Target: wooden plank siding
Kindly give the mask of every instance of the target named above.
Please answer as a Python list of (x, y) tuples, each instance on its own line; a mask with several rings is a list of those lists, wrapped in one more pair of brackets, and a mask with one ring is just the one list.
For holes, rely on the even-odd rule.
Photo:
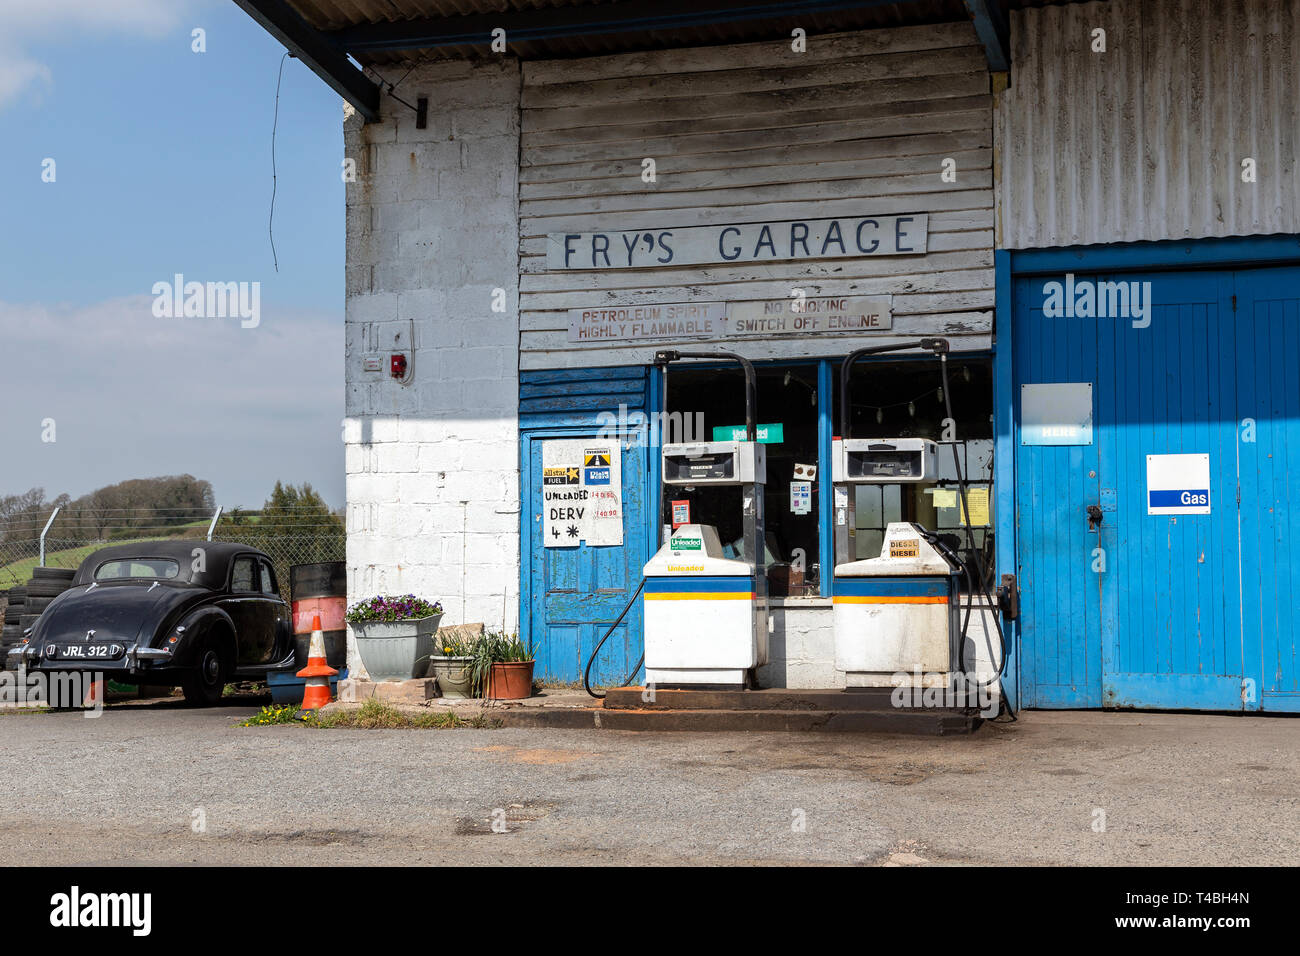
[[(572, 61), (527, 61), (523, 65), (519, 194), (521, 369), (645, 365), (654, 348), (705, 342), (569, 343), (568, 308), (787, 298), (794, 287), (814, 296), (892, 294), (893, 330), (868, 336), (831, 334), (726, 341), (752, 358), (840, 355), (862, 344), (930, 334), (950, 335), (955, 349), (990, 346), (994, 297), (992, 99), (983, 53), (968, 22), (808, 37), (807, 52), (793, 53), (788, 41), (645, 52)], [(658, 229), (734, 223), (900, 214), (929, 215), (928, 253), (920, 255), (641, 269), (546, 271), (546, 234), (624, 228)], [(941, 181), (941, 161), (956, 161), (957, 182)], [(642, 182), (642, 160), (655, 159), (657, 182)]]

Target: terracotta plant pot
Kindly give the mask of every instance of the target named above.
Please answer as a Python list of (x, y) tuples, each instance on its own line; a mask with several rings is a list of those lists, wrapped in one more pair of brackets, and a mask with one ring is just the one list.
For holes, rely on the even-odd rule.
[(491, 699), (502, 700), (524, 699), (530, 697), (532, 692), (532, 683), (535, 661), (494, 663), (490, 669), (486, 696)]

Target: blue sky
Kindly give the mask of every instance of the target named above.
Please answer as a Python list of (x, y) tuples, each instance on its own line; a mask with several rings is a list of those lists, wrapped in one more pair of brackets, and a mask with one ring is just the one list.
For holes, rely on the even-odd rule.
[[(229, 0), (0, 0), (0, 432), (0, 495), (43, 485), (48, 496), (83, 493), (128, 478), (185, 473), (210, 480), (221, 504), (259, 507), (277, 479), (311, 482), (335, 507), (343, 503), (343, 312), (344, 207), (341, 98), (295, 59), (285, 61), (276, 142), (278, 177), (275, 216), (276, 274), (266, 231), (271, 193), (271, 135), (277, 70), (284, 50)], [(242, 328), (238, 318), (154, 318), (152, 286), (180, 272), (190, 282), (261, 282), (261, 315), (257, 328)], [(206, 53), (191, 51), (193, 29), (206, 30)], [(55, 182), (42, 182), (45, 159), (54, 159)], [(54, 442), (45, 441), (47, 419), (54, 419)]]

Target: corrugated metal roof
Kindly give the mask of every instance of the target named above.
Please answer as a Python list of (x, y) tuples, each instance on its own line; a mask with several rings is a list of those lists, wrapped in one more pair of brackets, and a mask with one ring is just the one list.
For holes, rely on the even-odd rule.
[(512, 11), (601, 5), (614, 0), (287, 0), (309, 24), (319, 29), (329, 31), (362, 24), (429, 18), (438, 18)]
[[(811, 34), (964, 20), (968, 18), (963, 0), (913, 0), (906, 2), (877, 4), (840, 12), (797, 15), (687, 27), (679, 29), (575, 36), (509, 44), (510, 52), (523, 59), (581, 57), (622, 51), (719, 44), (787, 35), (796, 27), (802, 27)], [(366, 24), (430, 18), (443, 18), (544, 9), (607, 6), (616, 0), (287, 0), (310, 25), (327, 32)], [(364, 64), (378, 65), (421, 59), (468, 59), (495, 56), (484, 44), (408, 50), (366, 52), (355, 57)]]
[[(1112, 0), (1108, 4), (1027, 10), (1012, 17), (1014, 73), (998, 107), (1000, 247), (1017, 249), (1112, 242), (1300, 232), (1300, 82), (1300, 25), (1293, 5), (1262, 0)], [(1105, 29), (1105, 56), (1091, 52), (1091, 30)], [(1242, 163), (1247, 157), (1256, 161), (1257, 182), (1242, 182)]]

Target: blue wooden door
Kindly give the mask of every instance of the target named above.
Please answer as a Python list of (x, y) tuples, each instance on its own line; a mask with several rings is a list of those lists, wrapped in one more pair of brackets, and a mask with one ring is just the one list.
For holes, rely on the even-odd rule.
[(1240, 508), (1242, 624), (1241, 637), (1245, 661), (1247, 709), (1300, 712), (1300, 491), (1300, 320), (1300, 267), (1238, 271), (1235, 283), (1239, 367), (1236, 382)]
[[(1224, 710), (1241, 709), (1243, 667), (1240, 631), (1239, 557), (1237, 543), (1235, 384), (1238, 350), (1232, 311), (1233, 275), (1227, 271), (1101, 276), (1116, 281), (1150, 283), (1149, 326), (1137, 327), (1128, 319), (1093, 319), (1098, 336), (1097, 443), (1102, 494), (1107, 497), (1102, 536), (1107, 558), (1106, 571), (1095, 575), (1102, 591), (1102, 700), (1103, 706)], [(1209, 454), (1211, 514), (1205, 515), (1148, 515), (1147, 510), (1148, 455)]]
[[(1094, 382), (1093, 441), (1089, 446), (1017, 446), (1017, 555), (1023, 596), (1022, 683), (1025, 704), (1041, 707), (1093, 706), (1208, 709), (1298, 709), (1296, 587), (1300, 585), (1292, 533), (1300, 529), (1291, 448), (1300, 447), (1300, 391), (1296, 269), (1077, 276), (1076, 281), (1150, 282), (1150, 321), (1121, 318), (1044, 318), (1044, 283), (1064, 276), (1017, 280), (1015, 294), (1014, 361), (1017, 383)], [(1210, 515), (1147, 515), (1147, 455), (1208, 454), (1210, 467)], [(1100, 508), (1102, 524), (1089, 528), (1088, 505)]]
[[(1022, 593), (1021, 638), (1022, 702), (1033, 707), (1096, 707), (1101, 705), (1101, 582), (1091, 570), (1099, 535), (1088, 531), (1086, 504), (1100, 499), (1098, 445), (1017, 445), (1017, 508), (1018, 576)], [(1027, 280), (1016, 283), (1014, 346), (1017, 392), (1023, 384), (1097, 382), (1098, 336), (1094, 322), (1048, 318), (1043, 315), (1042, 280)], [(1102, 540), (1111, 533), (1103, 524)]]
[[(646, 436), (644, 428), (625, 436), (621, 444), (623, 546), (544, 547), (542, 540), (542, 446), (547, 439), (598, 438), (597, 429), (544, 429), (524, 434), (523, 458), (526, 483), (523, 569), (527, 575), (524, 635), (536, 646), (538, 678), (562, 681), (578, 681), (597, 642), (636, 592), (647, 559), (648, 479)], [(643, 638), (641, 604), (639, 598), (603, 647), (590, 676), (595, 687), (621, 684), (642, 654)]]

